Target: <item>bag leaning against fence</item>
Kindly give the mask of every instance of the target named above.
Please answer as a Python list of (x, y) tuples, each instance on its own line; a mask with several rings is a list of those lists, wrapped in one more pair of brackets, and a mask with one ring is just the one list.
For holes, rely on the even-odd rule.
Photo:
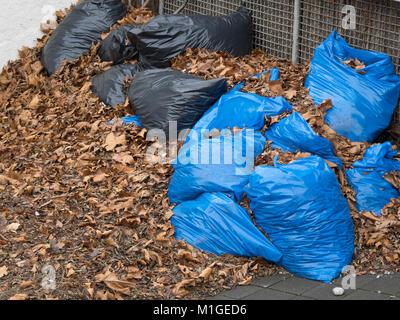
[(128, 32), (128, 37), (132, 43), (136, 44), (136, 47), (139, 53), (139, 61), (147, 67), (153, 67), (162, 68), (170, 66), (172, 58), (184, 53), (187, 48), (195, 49), (200, 48), (215, 51), (223, 51), (236, 56), (242, 56), (251, 52), (252, 46), (252, 20), (250, 12), (245, 6), (241, 6), (238, 11), (230, 15), (217, 17), (202, 15), (161, 15), (154, 18), (140, 28)]
[(98, 51), (98, 54), (102, 61), (110, 61), (116, 64), (122, 63), (126, 60), (131, 60), (137, 58), (137, 53), (136, 46), (128, 41), (127, 34), (129, 30), (133, 30), (142, 25), (143, 24), (131, 24), (127, 25), (121, 26), (111, 32), (105, 39), (101, 41), (101, 45)]
[[(325, 122), (337, 133), (344, 136), (353, 141), (365, 142), (373, 142), (389, 126), (393, 114), (398, 102), (400, 90), (400, 79), (396, 74), (395, 69), (389, 56), (382, 53), (365, 51), (352, 48), (347, 43), (337, 32), (333, 31), (329, 38), (316, 48), (311, 65), (311, 71), (306, 80), (305, 87), (309, 88), (309, 93), (317, 105), (328, 99), (332, 100), (333, 107), (326, 113)], [(355, 70), (351, 67), (342, 63), (350, 58), (357, 59), (366, 65), (364, 69)]]

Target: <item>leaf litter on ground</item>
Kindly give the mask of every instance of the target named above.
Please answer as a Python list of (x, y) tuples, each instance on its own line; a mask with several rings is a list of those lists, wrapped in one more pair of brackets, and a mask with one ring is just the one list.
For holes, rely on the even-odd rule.
[[(113, 108), (104, 106), (91, 92), (89, 82), (92, 77), (110, 68), (110, 63), (102, 63), (96, 53), (99, 45), (95, 43), (89, 53), (73, 61), (65, 62), (58, 72), (50, 78), (45, 74), (40, 62), (41, 50), (55, 28), (65, 16), (65, 11), (57, 11), (57, 22), (43, 29), (46, 33), (34, 48), (22, 48), (20, 58), (4, 67), (0, 75), (0, 248), (0, 299), (147, 299), (204, 298), (237, 285), (249, 284), (252, 278), (287, 272), (281, 268), (258, 258), (240, 258), (227, 255), (220, 257), (198, 250), (174, 238), (174, 230), (169, 220), (172, 215), (172, 207), (167, 200), (167, 188), (173, 169), (169, 164), (156, 164), (146, 161), (145, 152), (153, 142), (145, 140), (145, 130), (130, 126), (110, 125), (108, 121), (131, 113), (128, 102)], [(287, 61), (269, 56), (257, 48), (245, 57), (233, 57), (224, 53), (188, 49), (185, 54), (174, 59), (172, 68), (195, 74), (206, 79), (226, 77), (230, 88), (246, 80), (243, 91), (268, 96), (283, 95), (305, 118), (316, 132), (333, 143), (337, 156), (342, 159), (346, 168), (362, 157), (369, 144), (353, 143), (333, 132), (323, 121), (324, 114), (330, 106), (328, 101), (316, 109), (304, 86), (308, 65), (294, 65)], [(386, 206), (382, 219), (370, 213), (357, 213), (354, 204), (354, 192), (348, 185), (343, 172), (335, 168), (344, 193), (351, 205), (357, 238), (354, 264), (358, 273), (390, 271), (399, 271), (399, 242), (400, 200), (396, 199)], [(273, 150), (269, 143), (255, 163), (272, 165), (273, 155), (279, 155), (280, 163), (287, 163), (308, 155), (300, 152), (294, 153)], [(145, 22), (153, 16), (147, 9), (130, 8), (127, 16), (120, 24)], [(46, 275), (43, 271), (46, 265), (55, 269), (56, 290), (44, 289), (41, 283)], [(272, 68), (280, 69), (280, 80), (271, 84), (268, 74), (254, 80), (253, 75)], [(281, 119), (273, 117), (266, 119), (266, 128)], [(390, 176), (389, 181), (398, 187), (397, 178)], [(248, 209), (248, 199), (241, 204)]]

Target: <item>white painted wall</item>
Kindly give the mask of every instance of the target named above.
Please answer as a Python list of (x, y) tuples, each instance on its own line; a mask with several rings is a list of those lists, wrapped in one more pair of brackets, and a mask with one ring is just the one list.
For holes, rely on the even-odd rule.
[(52, 16), (52, 11), (68, 7), (77, 0), (0, 0), (0, 69), (10, 60), (15, 60), (18, 56), (18, 50), (25, 46), (34, 46), (38, 37), (41, 37), (40, 25), (43, 20)]

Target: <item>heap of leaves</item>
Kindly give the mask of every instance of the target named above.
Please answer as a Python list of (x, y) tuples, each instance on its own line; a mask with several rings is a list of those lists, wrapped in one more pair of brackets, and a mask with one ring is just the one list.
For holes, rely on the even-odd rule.
[[(39, 40), (36, 47), (20, 50), (20, 59), (8, 64), (0, 75), (0, 299), (147, 299), (200, 298), (216, 294), (237, 284), (248, 284), (254, 276), (266, 276), (283, 270), (263, 260), (239, 258), (228, 255), (220, 257), (197, 250), (182, 241), (176, 241), (170, 219), (172, 213), (166, 195), (172, 170), (170, 165), (150, 164), (145, 160), (145, 153), (151, 143), (145, 139), (146, 132), (136, 127), (109, 125), (108, 120), (131, 113), (127, 106), (123, 105), (113, 108), (106, 107), (91, 93), (89, 79), (110, 67), (109, 63), (102, 63), (96, 53), (98, 45), (94, 45), (90, 52), (73, 62), (66, 62), (52, 78), (47, 76), (40, 63), (40, 52), (54, 28), (47, 28), (49, 33)], [(151, 14), (143, 9), (129, 11), (132, 21), (142, 21)], [(55, 272), (56, 290), (48, 290), (41, 282), (50, 279), (52, 267)], [(61, 10), (57, 15), (59, 23), (65, 15)]]

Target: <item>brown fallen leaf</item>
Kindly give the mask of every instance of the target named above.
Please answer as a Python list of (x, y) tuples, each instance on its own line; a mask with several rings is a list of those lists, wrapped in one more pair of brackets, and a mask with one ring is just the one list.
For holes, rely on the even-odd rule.
[(13, 296), (8, 299), (9, 300), (26, 300), (28, 296), (27, 294), (17, 294)]
[(25, 281), (20, 284), (20, 289), (22, 290), (27, 288), (30, 287), (34, 286), (35, 282), (33, 281)]
[(9, 224), (8, 226), (6, 226), (5, 230), (7, 231), (16, 232), (18, 229), (20, 225), (20, 223), (13, 223)]
[(132, 288), (135, 288), (135, 284), (132, 282), (127, 281), (119, 280), (115, 273), (110, 272), (104, 277), (103, 282), (111, 289), (116, 292), (118, 292), (125, 295), (129, 295)]
[(112, 159), (115, 161), (125, 165), (132, 164), (130, 165), (134, 164), (134, 160), (132, 156), (130, 154), (126, 153), (118, 153), (114, 155)]
[(0, 175), (0, 186), (1, 184), (5, 184), (9, 183), (13, 185), (17, 185), (21, 182), (16, 179), (14, 179), (4, 175)]
[(111, 132), (111, 133), (107, 135), (106, 140), (104, 146), (105, 147), (107, 151), (112, 151), (119, 145), (126, 145), (126, 138), (124, 134), (120, 135), (117, 135), (113, 132)]
[(4, 276), (8, 275), (8, 270), (7, 266), (4, 266), (0, 267), (0, 278), (4, 277)]
[(294, 96), (295, 98), (297, 94), (297, 90), (291, 88), (291, 89), (288, 90), (284, 92), (284, 96), (288, 99), (289, 99), (289, 100), (294, 98)]
[(284, 91), (283, 90), (282, 84), (281, 80), (277, 80), (269, 82), (269, 87), (270, 91), (278, 95), (282, 95)]
[(188, 291), (184, 287), (191, 286), (195, 283), (195, 279), (185, 279), (180, 282), (174, 287), (173, 292), (177, 297), (183, 297), (188, 294)]
[(38, 95), (36, 95), (30, 102), (28, 105), (30, 108), (35, 108), (39, 105), (40, 101), (40, 99)]
[(201, 278), (208, 279), (211, 274), (213, 270), (213, 268), (212, 267), (208, 267), (204, 269), (199, 276)]
[(96, 284), (92, 283), (85, 283), (86, 290), (87, 290), (91, 298), (92, 297), (94, 296), (94, 285)]

